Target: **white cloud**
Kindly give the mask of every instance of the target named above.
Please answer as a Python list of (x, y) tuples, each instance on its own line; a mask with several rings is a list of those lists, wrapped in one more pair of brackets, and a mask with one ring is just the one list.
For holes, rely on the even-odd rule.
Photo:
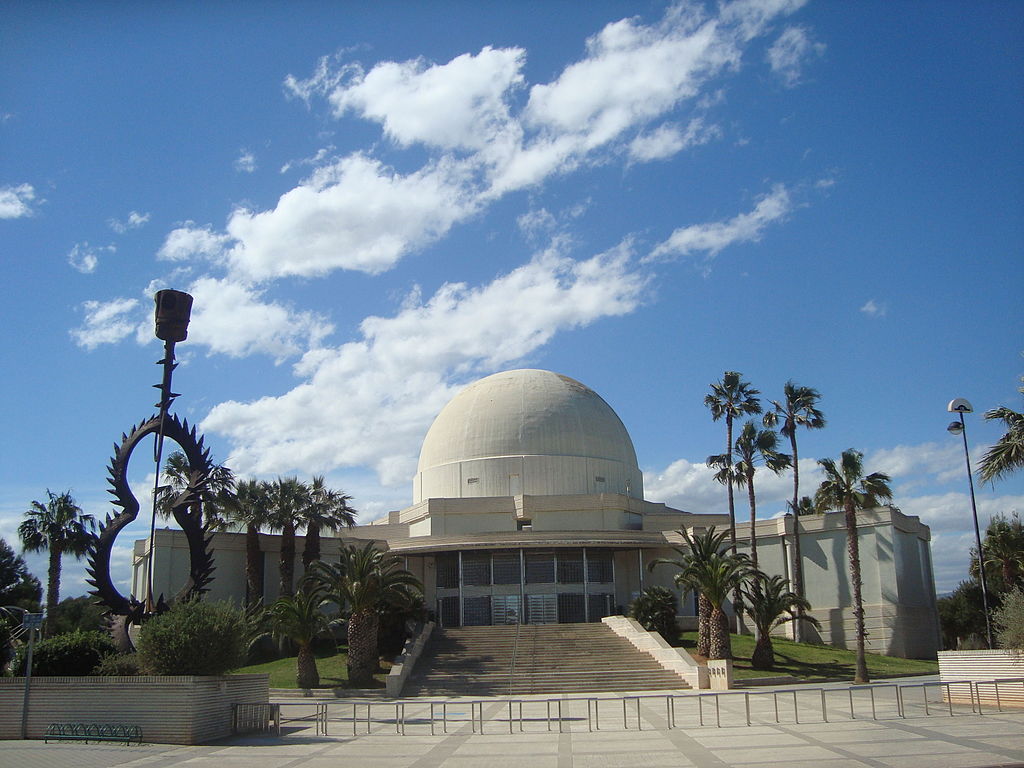
[(630, 144), (628, 149), (630, 158), (638, 163), (667, 158), (686, 148), (706, 143), (721, 136), (721, 129), (714, 125), (706, 125), (702, 118), (694, 118), (683, 131), (679, 126), (668, 124), (660, 126), (653, 131), (639, 135)]
[(301, 466), (304, 471), (323, 471), (342, 466), (371, 466), (386, 486), (409, 481), (415, 466), (414, 451), (431, 420), (459, 386), (481, 374), (497, 370), (538, 350), (557, 332), (592, 323), (599, 318), (630, 313), (641, 300), (646, 278), (634, 271), (628, 243), (609, 252), (576, 262), (553, 249), (481, 288), (446, 283), (426, 302), (414, 291), (394, 317), (367, 317), (360, 326), (361, 338), (339, 347), (310, 350), (294, 370), (303, 380), (287, 394), (246, 403), (226, 402), (215, 407), (203, 422), (203, 429), (225, 435), (234, 446), (229, 463), (239, 472), (263, 474), (286, 472)]
[(278, 361), (318, 345), (322, 339), (334, 329), (324, 317), (311, 312), (295, 312), (278, 303), (263, 301), (263, 291), (228, 280), (205, 277), (193, 282), (188, 291), (194, 297), (193, 312), (189, 328), (189, 341), (209, 346), (210, 351), (234, 357), (240, 357), (258, 353), (267, 354)]
[(865, 304), (861, 306), (859, 311), (870, 317), (884, 318), (887, 314), (889, 308), (883, 303), (878, 303), (873, 299), (869, 299)]
[(806, 27), (790, 26), (783, 31), (768, 50), (767, 59), (773, 73), (780, 77), (785, 86), (791, 88), (799, 84), (804, 62), (812, 55), (821, 56), (825, 50), (825, 45), (813, 42)]
[(507, 92), (524, 82), (520, 71), (526, 54), (522, 49), (496, 49), (486, 46), (477, 55), (463, 54), (442, 65), (430, 64), (422, 59), (400, 63), (384, 62), (376, 65), (367, 74), (353, 70), (351, 78), (330, 92), (329, 100), (338, 116), (354, 109), (364, 117), (381, 123), (387, 136), (402, 146), (419, 143), (446, 149), (481, 149), (494, 137), (508, 129), (510, 120), (506, 98)]
[(31, 216), (34, 212), (31, 204), (37, 199), (34, 187), (29, 184), (21, 184), (16, 186), (6, 186), (0, 187), (0, 219), (13, 219)]
[(84, 274), (90, 274), (94, 272), (99, 263), (99, 256), (100, 252), (111, 253), (117, 252), (114, 245), (91, 247), (88, 242), (82, 242), (74, 245), (67, 255), (67, 260), (68, 264), (78, 271)]
[(409, 175), (401, 175), (362, 155), (351, 155), (316, 171), (311, 178), (282, 196), (273, 210), (262, 212), (238, 210), (229, 217), (228, 234), (238, 242), (228, 253), (232, 268), (256, 280), (290, 275), (317, 276), (339, 268), (376, 274), (388, 270), (406, 254), (444, 235), (454, 223), (476, 211), (463, 164), (441, 160)]
[(257, 168), (255, 156), (251, 151), (242, 148), (238, 157), (234, 163), (235, 170), (239, 172), (249, 173), (253, 173)]
[(119, 298), (107, 302), (87, 301), (82, 305), (85, 315), (82, 327), (70, 331), (72, 337), (78, 345), (88, 350), (92, 350), (102, 344), (115, 343), (132, 334), (143, 321), (138, 315), (139, 302), (135, 299)]
[(738, 243), (759, 241), (765, 227), (769, 224), (784, 220), (793, 207), (789, 192), (783, 184), (776, 184), (771, 192), (760, 197), (754, 209), (724, 221), (693, 225), (676, 229), (667, 240), (656, 246), (647, 258), (649, 260), (703, 253), (710, 259), (716, 256), (727, 247)]
[(150, 220), (150, 213), (140, 213), (133, 210), (124, 221), (113, 219), (108, 220), (109, 227), (118, 234), (122, 234), (130, 230), (138, 229)]
[(212, 259), (222, 254), (230, 239), (227, 235), (215, 233), (209, 225), (205, 227), (198, 227), (193, 221), (187, 221), (180, 227), (173, 230), (167, 235), (163, 244), (157, 253), (157, 258), (161, 260), (174, 261), (183, 261), (198, 256)]

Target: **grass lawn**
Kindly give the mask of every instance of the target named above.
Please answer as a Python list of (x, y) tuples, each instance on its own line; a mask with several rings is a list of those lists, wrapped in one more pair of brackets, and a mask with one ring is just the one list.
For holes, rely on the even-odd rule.
[[(776, 664), (773, 670), (754, 670), (749, 663), (755, 641), (752, 635), (731, 635), (734, 664), (734, 674), (737, 679), (769, 677), (775, 675), (789, 675), (805, 682), (822, 682), (852, 680), (854, 676), (856, 652), (825, 645), (803, 644), (780, 638), (772, 638)], [(869, 676), (872, 680), (881, 678), (933, 674), (938, 674), (938, 661), (906, 659), (868, 653), (866, 658)], [(696, 645), (696, 631), (682, 633), (678, 644), (692, 652)]]
[[(316, 653), (317, 665), (320, 676), (320, 688), (350, 688), (347, 671), (347, 655), (343, 649), (336, 652), (330, 650)], [(270, 688), (297, 689), (296, 676), (296, 657), (289, 657), (237, 669), (236, 673), (270, 673), (269, 684)], [(383, 688), (389, 669), (384, 669), (374, 675), (374, 688)], [(382, 667), (390, 667), (390, 663), (382, 662)]]

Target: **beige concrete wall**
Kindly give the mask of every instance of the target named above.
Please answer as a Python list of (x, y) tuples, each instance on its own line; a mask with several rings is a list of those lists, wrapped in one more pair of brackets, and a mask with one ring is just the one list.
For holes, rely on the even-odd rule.
[[(42, 739), (50, 723), (120, 724), (140, 726), (144, 743), (197, 744), (210, 742), (231, 735), (233, 703), (267, 703), (269, 699), (269, 676), (264, 673), (215, 677), (188, 676), (178, 677), (34, 677), (30, 686), (27, 736), (31, 739)], [(0, 739), (20, 739), (24, 689), (24, 678), (0, 678)]]

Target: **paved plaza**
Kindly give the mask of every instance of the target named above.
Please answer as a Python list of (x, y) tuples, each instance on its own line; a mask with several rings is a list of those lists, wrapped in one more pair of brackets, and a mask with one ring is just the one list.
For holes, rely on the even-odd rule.
[[(327, 736), (319, 735), (311, 722), (286, 721), (282, 736), (239, 736), (211, 746), (181, 747), (161, 745), (45, 744), (40, 741), (0, 741), (0, 766), (14, 768), (90, 768), (187, 766), (191, 768), (325, 768), (344, 765), (389, 768), (485, 767), (574, 768), (664, 766), (771, 768), (843, 768), (862, 765), (877, 768), (960, 768), (990, 766), (1024, 766), (1024, 711), (972, 713), (970, 706), (957, 706), (953, 717), (945, 704), (925, 709), (912, 704), (908, 687), (902, 718), (893, 707), (892, 689), (877, 688), (875, 720), (862, 689), (854, 699), (854, 719), (845, 704), (849, 697), (845, 686), (828, 686), (829, 711), (826, 723), (812, 704), (802, 704), (798, 723), (784, 704), (794, 698), (793, 686), (722, 697), (716, 710), (715, 698), (704, 698), (705, 725), (696, 724), (696, 695), (678, 696), (671, 716), (663, 698), (623, 699), (602, 696), (603, 715), (597, 725), (584, 698), (563, 699), (562, 733), (543, 713), (550, 706), (544, 698), (526, 699), (522, 718), (516, 704), (510, 721), (508, 701), (499, 698), (449, 703), (447, 734), (435, 720), (435, 735), (430, 734), (429, 704), (407, 703), (400, 726), (392, 703), (372, 702), (371, 722), (357, 721), (353, 737), (350, 704), (331, 702)], [(286, 719), (316, 712), (316, 704), (293, 702), (285, 705)], [(814, 703), (821, 689), (807, 689), (797, 695)], [(485, 733), (480, 733), (479, 715), (485, 717)], [(355, 707), (362, 719), (366, 704)], [(669, 728), (669, 716), (675, 717), (676, 728)]]

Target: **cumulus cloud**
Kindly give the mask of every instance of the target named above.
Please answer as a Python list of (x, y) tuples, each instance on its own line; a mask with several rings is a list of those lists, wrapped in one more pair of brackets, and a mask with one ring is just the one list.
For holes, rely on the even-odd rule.
[(15, 186), (6, 186), (0, 187), (0, 219), (13, 219), (31, 216), (34, 212), (32, 206), (36, 199), (36, 193), (34, 187), (29, 184), (22, 184)]
[(140, 228), (150, 220), (150, 213), (141, 213), (132, 210), (124, 221), (113, 218), (108, 221), (108, 225), (115, 233), (122, 234), (128, 231)]
[(868, 317), (879, 318), (883, 318), (887, 315), (888, 309), (886, 304), (877, 302), (873, 299), (869, 299), (865, 304), (861, 306), (859, 311), (868, 316)]
[(808, 30), (800, 26), (789, 26), (776, 39), (767, 52), (767, 60), (773, 73), (778, 76), (786, 87), (792, 88), (799, 84), (804, 63), (810, 56), (821, 56), (827, 46), (813, 41)]
[(767, 225), (784, 220), (794, 207), (789, 192), (783, 184), (776, 184), (770, 192), (760, 197), (753, 210), (723, 221), (692, 225), (676, 229), (666, 240), (655, 247), (646, 259), (653, 260), (704, 253), (711, 260), (727, 247), (738, 243), (758, 241)]
[(644, 276), (634, 270), (629, 244), (579, 262), (553, 248), (534, 257), (530, 262), (475, 289), (462, 283), (446, 284), (425, 301), (418, 291), (409, 295), (398, 313), (389, 317), (366, 317), (360, 327), (361, 338), (337, 347), (312, 350), (294, 367), (302, 381), (288, 393), (247, 403), (225, 402), (215, 407), (203, 422), (203, 429), (225, 435), (234, 446), (229, 463), (239, 472), (262, 474), (286, 472), (301, 466), (305, 471), (323, 471), (342, 466), (372, 466), (385, 486), (409, 480), (415, 467), (414, 450), (433, 417), (460, 385), (525, 357), (545, 344), (555, 333), (632, 311), (641, 300), (646, 282)]
[(684, 130), (676, 125), (668, 124), (659, 126), (653, 131), (639, 135), (629, 144), (628, 151), (630, 158), (637, 162), (645, 162), (667, 158), (689, 147), (707, 143), (721, 136), (721, 129), (715, 125), (706, 125), (703, 118), (693, 118)]
[(208, 258), (214, 258), (222, 254), (230, 239), (227, 235), (214, 232), (211, 226), (199, 227), (192, 221), (187, 221), (180, 227), (176, 228), (169, 233), (157, 254), (157, 259), (171, 261), (185, 261), (197, 256)]
[(252, 173), (257, 169), (255, 154), (248, 150), (242, 149), (239, 154), (234, 163), (235, 170), (239, 172)]
[(234, 357), (240, 357), (258, 353), (268, 355), (279, 361), (317, 346), (324, 337), (333, 331), (333, 327), (323, 316), (310, 312), (297, 312), (275, 302), (264, 300), (262, 290), (224, 279), (204, 277), (191, 284), (189, 292), (194, 298), (194, 309), (189, 329), (189, 340), (209, 347), (210, 351)]
[(74, 269), (84, 274), (92, 274), (98, 266), (100, 253), (113, 253), (117, 251), (114, 245), (93, 247), (87, 242), (82, 242), (74, 245), (67, 255), (67, 262)]
[(136, 332), (143, 320), (139, 315), (139, 303), (137, 299), (120, 298), (105, 302), (90, 300), (82, 305), (85, 315), (82, 327), (70, 331), (72, 337), (80, 347), (91, 350), (103, 344), (116, 343)]

